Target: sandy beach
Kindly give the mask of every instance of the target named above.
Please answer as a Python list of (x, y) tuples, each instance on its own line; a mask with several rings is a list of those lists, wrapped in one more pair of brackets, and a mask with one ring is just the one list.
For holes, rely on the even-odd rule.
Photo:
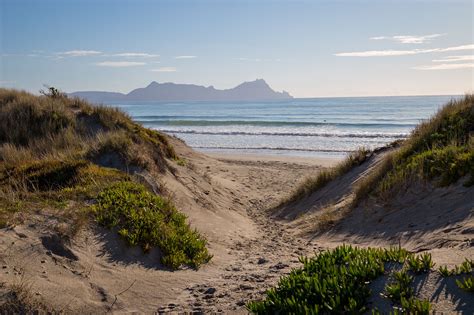
[(278, 155), (249, 154), (241, 153), (234, 153), (236, 154), (226, 153), (204, 152), (203, 154), (216, 159), (226, 161), (254, 162), (270, 163), (275, 162), (275, 164), (283, 163), (284, 164), (294, 164), (320, 167), (331, 167), (339, 162), (344, 159), (344, 155), (338, 156), (320, 156), (306, 157), (300, 156)]
[[(245, 306), (246, 301), (262, 298), (265, 290), (275, 285), (280, 277), (299, 265), (298, 257), (312, 254), (351, 240), (355, 242), (356, 237), (339, 234), (331, 236), (311, 237), (302, 230), (308, 227), (304, 223), (299, 226), (274, 217), (271, 209), (307, 176), (315, 175), (323, 168), (335, 164), (337, 160), (284, 157), (207, 155), (195, 152), (178, 139), (172, 139), (173, 144), (177, 151), (186, 161), (186, 166), (177, 166), (175, 174), (168, 174), (163, 181), (171, 195), (175, 196), (176, 206), (189, 217), (190, 224), (206, 236), (213, 259), (197, 271), (187, 270), (172, 272), (156, 265), (156, 252), (143, 254), (140, 248), (127, 248), (115, 233), (101, 228), (87, 228), (68, 247), (76, 259), (68, 259), (59, 252), (49, 253), (56, 247), (54, 240), (40, 242), (34, 246), (29, 245), (32, 239), (39, 239), (47, 227), (58, 222), (37, 214), (34, 225), (18, 226), (6, 231), (0, 241), (0, 251), (4, 252), (2, 278), (6, 281), (26, 284), (43, 299), (58, 309), (93, 313), (112, 310), (116, 313), (143, 312), (202, 312), (247, 313)], [(455, 245), (453, 249), (433, 250), (434, 261), (450, 265), (458, 264), (466, 257), (474, 258), (474, 251)], [(357, 243), (362, 246), (391, 246), (394, 240), (377, 240), (362, 235), (357, 238)], [(437, 301), (438, 309), (449, 308), (451, 299), (447, 296)], [(431, 290), (427, 288), (426, 296), (434, 293), (436, 279), (430, 279)]]

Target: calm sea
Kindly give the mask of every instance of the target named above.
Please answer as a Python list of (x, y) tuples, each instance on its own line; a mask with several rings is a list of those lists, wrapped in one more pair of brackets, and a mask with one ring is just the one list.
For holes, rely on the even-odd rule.
[(417, 124), (433, 115), (443, 104), (457, 96), (416, 96), (412, 97), (372, 97), (295, 99), (284, 101), (250, 102), (178, 102), (117, 103), (111, 104), (125, 110), (137, 121), (146, 126), (179, 137), (196, 150), (228, 153), (240, 153), (307, 156), (322, 155), (343, 155), (360, 147), (376, 148), (396, 140), (405, 138)]

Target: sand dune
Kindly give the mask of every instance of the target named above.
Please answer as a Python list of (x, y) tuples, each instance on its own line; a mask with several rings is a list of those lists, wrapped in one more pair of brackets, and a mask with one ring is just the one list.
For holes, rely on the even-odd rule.
[[(277, 217), (267, 211), (281, 200), (304, 176), (317, 174), (322, 168), (338, 161), (282, 158), (247, 157), (209, 156), (194, 151), (174, 137), (172, 143), (179, 155), (187, 161), (186, 165), (177, 167), (174, 173), (168, 172), (163, 180), (166, 189), (174, 196), (177, 207), (189, 217), (190, 224), (208, 238), (212, 260), (197, 271), (189, 270), (170, 271), (156, 264), (158, 253), (154, 250), (144, 255), (140, 248), (128, 248), (114, 232), (90, 226), (68, 244), (56, 239), (50, 228), (59, 224), (53, 213), (49, 215), (39, 212), (31, 218), (25, 218), (25, 224), (3, 231), (0, 240), (1, 282), (24, 286), (34, 300), (59, 310), (75, 313), (100, 313), (110, 311), (115, 313), (144, 312), (207, 312), (246, 313), (245, 304), (249, 300), (262, 298), (265, 290), (275, 285), (281, 275), (288, 273), (291, 268), (299, 266), (298, 256), (311, 254), (342, 243), (389, 246), (399, 243), (415, 251), (431, 250), (436, 263), (452, 265), (460, 263), (465, 257), (474, 258), (472, 247), (473, 226), (472, 222), (473, 190), (459, 185), (438, 190), (428, 187), (421, 191), (412, 191), (403, 198), (396, 199), (392, 205), (376, 205), (357, 208), (335, 228), (327, 232), (314, 234), (318, 216), (324, 211), (338, 211), (346, 203), (357, 180), (377, 164), (384, 152), (376, 153), (364, 164), (327, 186), (325, 190), (280, 210)], [(437, 296), (436, 307), (443, 310), (470, 309), (466, 296), (454, 295)], [(438, 287), (436, 280), (430, 279), (431, 286), (423, 292), (427, 297), (435, 293)], [(5, 294), (6, 285), (0, 289)], [(446, 207), (453, 209), (447, 214)]]

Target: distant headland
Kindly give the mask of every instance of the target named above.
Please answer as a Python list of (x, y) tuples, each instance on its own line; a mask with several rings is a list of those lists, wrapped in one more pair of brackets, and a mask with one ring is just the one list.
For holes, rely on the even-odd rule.
[(245, 82), (233, 88), (221, 90), (216, 89), (212, 86), (208, 87), (190, 84), (160, 83), (153, 81), (147, 87), (135, 89), (126, 94), (115, 92), (91, 91), (80, 91), (71, 93), (68, 95), (80, 97), (92, 102), (140, 101), (243, 101), (268, 100), (289, 99), (293, 98), (287, 91), (276, 92), (262, 79), (258, 79), (250, 82)]

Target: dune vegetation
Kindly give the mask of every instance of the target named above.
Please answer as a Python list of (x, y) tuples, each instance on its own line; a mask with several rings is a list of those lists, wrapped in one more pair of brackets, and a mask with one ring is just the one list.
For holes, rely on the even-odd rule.
[(409, 185), (417, 181), (429, 181), (435, 185), (446, 186), (456, 182), (464, 177), (464, 185), (469, 186), (474, 185), (474, 95), (467, 95), (460, 99), (451, 101), (438, 111), (433, 117), (417, 126), (409, 138), (402, 143), (400, 149), (387, 156), (378, 168), (369, 174), (355, 189), (354, 206), (370, 195), (379, 198), (387, 198), (405, 189)]
[(296, 201), (320, 189), (333, 180), (345, 174), (355, 167), (360, 165), (365, 162), (370, 155), (370, 151), (364, 148), (361, 148), (350, 154), (342, 161), (332, 168), (324, 169), (314, 177), (308, 177), (285, 199), (281, 201), (280, 206)]
[[(361, 201), (369, 196), (385, 199), (405, 189), (411, 184), (418, 180), (431, 181), (434, 185), (445, 186), (456, 182), (462, 178), (466, 178), (464, 185), (469, 186), (474, 184), (474, 95), (467, 95), (460, 99), (451, 101), (440, 109), (433, 117), (417, 126), (408, 139), (396, 143), (397, 148), (385, 156), (381, 163), (359, 182), (354, 190), (354, 199), (351, 206), (355, 206)], [(336, 166), (322, 171), (317, 176), (307, 178), (287, 197), (280, 202), (281, 206), (297, 201), (319, 190), (332, 181), (344, 175), (354, 168), (366, 162), (372, 154), (369, 150), (362, 148), (350, 154)]]
[[(417, 298), (414, 289), (414, 279), (430, 272), (436, 272), (430, 254), (415, 255), (400, 247), (387, 249), (377, 248), (361, 248), (343, 245), (331, 250), (324, 251), (312, 258), (300, 257), (302, 267), (291, 271), (290, 275), (282, 277), (276, 287), (267, 291), (265, 300), (259, 301), (250, 301), (247, 305), (248, 310), (255, 314), (272, 314), (276, 313), (295, 314), (365, 314), (370, 311), (374, 314), (380, 314), (379, 309), (369, 307), (368, 301), (374, 293), (371, 284), (380, 277), (384, 277), (388, 279), (383, 289), (379, 294), (393, 303), (392, 314), (431, 314), (431, 305), (429, 301)], [(459, 288), (469, 292), (473, 290), (474, 278), (473, 274), (474, 262), (466, 259), (464, 263), (450, 271), (444, 266), (440, 267), (439, 272), (444, 277), (455, 276), (453, 280)]]
[[(257, 314), (282, 313), (307, 314), (334, 313), (341, 314), (363, 314), (368, 311), (367, 302), (371, 294), (370, 283), (387, 272), (393, 280), (386, 287), (386, 296), (398, 304), (404, 312), (420, 314), (429, 314), (430, 306), (429, 301), (419, 300), (414, 297), (411, 285), (413, 278), (410, 274), (415, 272), (407, 261), (414, 260), (421, 260), (425, 271), (429, 271), (431, 264), (431, 258), (416, 257), (402, 248), (382, 249), (369, 248), (365, 249), (343, 245), (332, 250), (326, 251), (310, 259), (301, 257), (302, 268), (293, 270), (289, 275), (281, 278), (276, 288), (270, 289), (265, 300), (248, 303), (248, 309)], [(396, 266), (402, 266), (401, 271), (396, 271)]]
[[(163, 254), (161, 262), (174, 269), (184, 265), (196, 268), (211, 258), (206, 248), (206, 240), (186, 223), (186, 217), (176, 209), (159, 180), (162, 173), (175, 171), (173, 164), (181, 161), (165, 136), (156, 131), (145, 128), (134, 122), (124, 113), (114, 108), (92, 105), (77, 98), (69, 98), (54, 88), (50, 88), (44, 95), (38, 96), (14, 90), (0, 89), (0, 227), (9, 227), (22, 222), (24, 218), (37, 212), (48, 213), (67, 223), (68, 229), (61, 231), (61, 236), (69, 240), (86, 224), (93, 221), (104, 226), (118, 228), (119, 234), (131, 245), (139, 245), (145, 250), (157, 246)], [(159, 187), (158, 195), (141, 185), (137, 174), (151, 173), (158, 182), (147, 185)]]
[[(368, 302), (372, 292), (370, 285), (378, 278), (384, 276), (390, 278), (381, 295), (395, 303), (392, 313), (429, 314), (431, 309), (430, 301), (417, 299), (414, 291), (413, 280), (421, 274), (436, 272), (430, 254), (415, 255), (401, 248), (383, 249), (365, 249), (343, 245), (331, 250), (325, 251), (311, 258), (300, 257), (302, 267), (291, 271), (290, 275), (282, 277), (276, 287), (267, 291), (265, 299), (258, 301), (252, 301), (247, 304), (248, 310), (256, 314), (284, 313), (305, 314), (333, 313), (362, 314), (369, 312), (380, 313), (377, 309), (370, 309)], [(467, 95), (460, 99), (451, 101), (442, 108), (430, 119), (420, 124), (409, 137), (384, 156), (381, 162), (355, 185), (351, 207), (362, 206), (362, 202), (368, 198), (386, 200), (402, 192), (409, 186), (420, 182), (434, 186), (447, 186), (462, 180), (463, 185), (470, 186), (474, 184), (474, 95)], [(322, 173), (316, 177), (305, 181), (285, 203), (297, 200), (312, 193), (366, 161), (369, 152), (360, 151), (355, 156), (351, 155), (339, 165)], [(473, 267), (474, 262), (466, 259), (464, 263), (451, 270), (442, 265), (437, 271), (443, 277), (452, 277), (458, 288), (472, 293), (474, 285)]]

